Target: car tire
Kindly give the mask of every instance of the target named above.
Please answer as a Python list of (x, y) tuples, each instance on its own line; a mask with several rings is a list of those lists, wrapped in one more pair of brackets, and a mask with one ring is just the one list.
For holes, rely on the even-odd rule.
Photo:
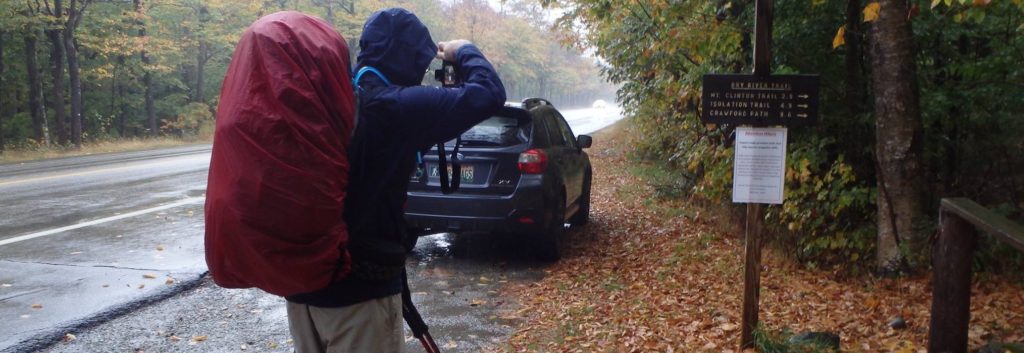
[(581, 226), (585, 225), (589, 222), (590, 206), (592, 173), (588, 169), (584, 179), (583, 188), (578, 204), (577, 212), (570, 218), (570, 223), (574, 226)]
[(564, 196), (556, 200), (552, 208), (551, 213), (551, 217), (544, 232), (537, 241), (536, 246), (536, 253), (538, 258), (543, 261), (556, 261), (560, 259), (561, 255), (561, 249), (566, 233), (564, 224), (565, 214), (565, 199)]

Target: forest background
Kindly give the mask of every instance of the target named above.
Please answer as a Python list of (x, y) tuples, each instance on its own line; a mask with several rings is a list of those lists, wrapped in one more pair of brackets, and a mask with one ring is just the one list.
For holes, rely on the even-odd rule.
[[(817, 126), (789, 129), (784, 204), (767, 208), (765, 219), (777, 247), (806, 265), (847, 274), (871, 272), (885, 275), (914, 273), (931, 265), (930, 248), (937, 233), (940, 198), (964, 196), (1019, 222), (1024, 221), (1024, 47), (1024, 0), (775, 0), (772, 69), (773, 74), (820, 74), (820, 116)], [(713, 73), (752, 73), (754, 0), (552, 0), (545, 3), (563, 11), (556, 28), (580, 48), (593, 48), (608, 64), (603, 74), (620, 86), (619, 99), (636, 126), (637, 158), (667, 169), (658, 193), (717, 208), (727, 221), (742, 220), (742, 205), (731, 204), (733, 125), (708, 126), (699, 122), (702, 75)], [(1002, 270), (1020, 267), (1024, 256), (984, 236), (975, 260), (976, 269)]]
[[(510, 1), (493, 6), (484, 0), (462, 0), (443, 2), (433, 0), (383, 1), (347, 0), (135, 0), (115, 1), (93, 0), (0, 0), (0, 149), (77, 148), (84, 142), (160, 136), (189, 137), (210, 136), (223, 77), (237, 41), (247, 26), (257, 18), (281, 10), (298, 10), (321, 17), (334, 26), (348, 42), (353, 59), (358, 50), (358, 39), (363, 23), (373, 11), (389, 7), (405, 7), (418, 15), (438, 41), (465, 37), (480, 46), (502, 76), (511, 100), (542, 96), (564, 107), (588, 105), (598, 98), (614, 100), (614, 88), (601, 78), (595, 59), (582, 56), (579, 50), (564, 48), (550, 29), (551, 19), (543, 14), (539, 3)], [(433, 83), (432, 76), (423, 82)]]

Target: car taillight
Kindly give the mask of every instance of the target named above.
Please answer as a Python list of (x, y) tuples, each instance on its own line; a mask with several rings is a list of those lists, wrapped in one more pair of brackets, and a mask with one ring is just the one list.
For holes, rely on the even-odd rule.
[(534, 149), (530, 149), (520, 154), (518, 161), (518, 169), (522, 172), (528, 174), (539, 174), (543, 173), (547, 165), (547, 156), (542, 150)]

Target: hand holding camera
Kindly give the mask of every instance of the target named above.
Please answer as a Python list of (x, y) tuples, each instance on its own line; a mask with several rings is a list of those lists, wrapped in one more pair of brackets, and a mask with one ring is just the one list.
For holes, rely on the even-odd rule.
[(436, 57), (442, 60), (442, 65), (441, 69), (436, 70), (434, 74), (437, 81), (441, 82), (443, 87), (456, 87), (461, 83), (460, 77), (456, 71), (454, 65), (456, 54), (461, 47), (472, 43), (467, 40), (460, 39), (444, 42), (439, 42)]
[(464, 39), (458, 39), (445, 42), (438, 42), (438, 49), (437, 58), (450, 63), (455, 61), (455, 56), (458, 51), (463, 45), (473, 44), (469, 41)]

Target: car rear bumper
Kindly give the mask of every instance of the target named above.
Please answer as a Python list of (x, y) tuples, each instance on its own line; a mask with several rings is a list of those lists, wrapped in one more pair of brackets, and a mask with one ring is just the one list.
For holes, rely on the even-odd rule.
[(408, 202), (405, 214), (408, 222), (411, 226), (433, 232), (507, 232), (523, 234), (534, 234), (543, 229), (545, 209), (540, 176), (533, 178), (524, 176), (513, 194), (504, 196), (461, 194), (444, 195), (438, 192), (425, 192), (409, 191)]

